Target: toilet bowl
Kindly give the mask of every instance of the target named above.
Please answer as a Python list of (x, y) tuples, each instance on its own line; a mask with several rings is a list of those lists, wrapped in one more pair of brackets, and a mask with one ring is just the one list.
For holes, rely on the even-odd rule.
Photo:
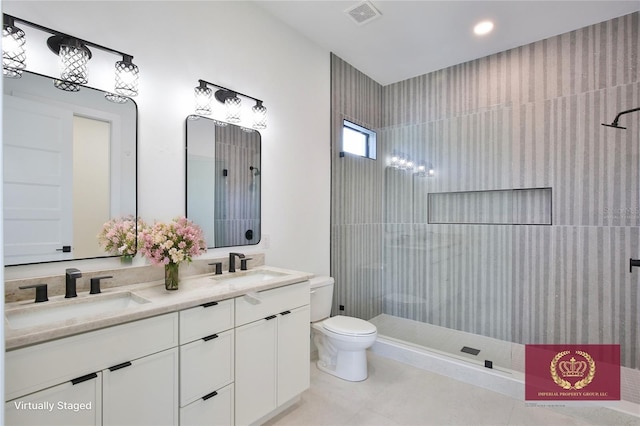
[(377, 330), (375, 326), (367, 321), (360, 319), (341, 315), (329, 317), (332, 301), (334, 282), (332, 277), (316, 277), (311, 280), (311, 329), (314, 343), (318, 349), (318, 360), (316, 364), (319, 370), (348, 381), (361, 381), (366, 379), (368, 375), (367, 368), (366, 349), (372, 346), (377, 337)]

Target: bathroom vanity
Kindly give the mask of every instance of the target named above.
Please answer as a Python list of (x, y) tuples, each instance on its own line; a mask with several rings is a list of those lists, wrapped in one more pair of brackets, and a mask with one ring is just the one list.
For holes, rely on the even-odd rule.
[[(147, 303), (137, 303), (116, 312), (27, 326), (17, 330), (10, 327), (8, 318), (21, 309), (34, 310), (34, 304), (8, 304), (5, 325), (7, 346), (5, 376), (5, 421), (10, 425), (49, 424), (72, 425), (152, 424), (157, 425), (224, 425), (261, 423), (294, 403), (309, 385), (309, 274), (275, 268), (263, 267), (244, 273), (197, 276), (183, 279), (179, 292), (167, 293), (161, 283), (147, 283), (111, 289), (98, 296), (114, 297), (118, 293), (133, 295)], [(81, 304), (83, 300), (71, 301), (62, 299), (40, 304), (44, 310), (46, 303)]]

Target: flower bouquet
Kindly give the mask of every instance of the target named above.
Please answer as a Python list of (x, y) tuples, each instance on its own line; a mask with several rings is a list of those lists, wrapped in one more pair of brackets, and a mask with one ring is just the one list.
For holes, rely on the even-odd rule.
[(179, 264), (183, 262), (191, 262), (192, 257), (206, 252), (206, 245), (201, 228), (184, 217), (179, 217), (168, 223), (155, 222), (153, 226), (142, 226), (138, 234), (138, 246), (141, 254), (146, 257), (154, 264), (161, 264), (165, 266), (165, 289), (170, 290), (177, 290), (179, 285)]
[(136, 239), (137, 235), (136, 224), (141, 224), (140, 220), (131, 215), (123, 217), (111, 219), (105, 223), (97, 236), (99, 245), (107, 252), (116, 255), (120, 255), (123, 263), (130, 263), (136, 252)]

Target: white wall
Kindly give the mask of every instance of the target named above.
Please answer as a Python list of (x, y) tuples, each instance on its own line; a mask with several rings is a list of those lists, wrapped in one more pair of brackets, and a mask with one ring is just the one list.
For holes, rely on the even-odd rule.
[[(193, 109), (193, 89), (200, 78), (263, 99), (268, 110), (268, 128), (262, 132), (262, 220), (263, 240), (260, 245), (240, 248), (244, 252), (265, 251), (267, 264), (323, 274), (329, 273), (330, 144), (329, 139), (329, 53), (278, 21), (250, 2), (124, 1), (2, 1), (3, 12), (81, 38), (131, 54), (140, 69), (140, 93), (136, 100), (139, 114), (138, 191), (139, 214), (147, 221), (166, 220), (184, 213), (184, 119)], [(90, 86), (112, 91), (113, 84), (111, 70), (90, 70)], [(57, 268), (62, 274), (63, 265), (51, 264), (47, 266), (12, 267), (5, 269), (6, 278)], [(43, 58), (28, 60), (28, 70), (35, 66), (49, 67), (47, 74), (55, 74), (56, 57), (42, 49)], [(218, 257), (228, 253), (230, 249), (215, 249), (206, 256)], [(78, 261), (74, 265), (82, 269), (83, 261)]]

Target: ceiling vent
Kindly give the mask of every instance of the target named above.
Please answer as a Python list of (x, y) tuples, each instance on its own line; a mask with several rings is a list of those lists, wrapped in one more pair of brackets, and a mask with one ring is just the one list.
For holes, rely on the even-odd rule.
[(371, 2), (367, 1), (363, 1), (349, 8), (345, 11), (348, 15), (356, 24), (360, 26), (372, 21), (376, 19), (381, 16), (381, 13), (375, 8)]

